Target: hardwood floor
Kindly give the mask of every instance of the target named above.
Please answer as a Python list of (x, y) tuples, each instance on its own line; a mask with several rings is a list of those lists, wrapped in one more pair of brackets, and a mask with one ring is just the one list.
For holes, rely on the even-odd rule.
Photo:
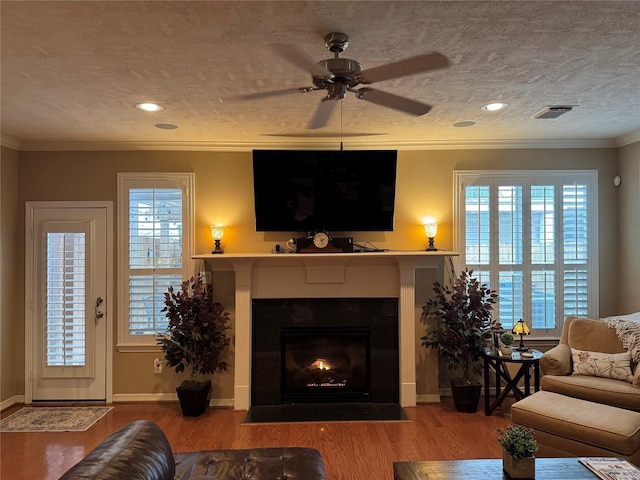
[[(154, 421), (163, 429), (175, 452), (203, 450), (279, 446), (304, 446), (318, 449), (323, 457), (329, 480), (389, 480), (393, 478), (392, 465), (393, 461), (430, 460), (447, 460), (481, 458), (501, 458), (501, 450), (496, 440), (496, 428), (505, 428), (509, 423), (510, 400), (497, 409), (491, 417), (484, 416), (482, 403), (475, 414), (457, 412), (449, 398), (444, 398), (441, 404), (428, 404), (405, 409), (410, 421), (392, 422), (329, 422), (307, 423), (243, 424), (246, 412), (238, 412), (225, 408), (210, 408), (203, 416), (195, 418), (182, 417), (178, 403), (130, 404), (118, 403), (113, 410), (86, 432), (36, 433), (0, 433), (0, 476), (3, 480), (32, 479), (55, 480), (87, 454), (111, 433), (133, 420), (144, 418)], [(14, 406), (2, 412), (2, 419), (21, 407)]]

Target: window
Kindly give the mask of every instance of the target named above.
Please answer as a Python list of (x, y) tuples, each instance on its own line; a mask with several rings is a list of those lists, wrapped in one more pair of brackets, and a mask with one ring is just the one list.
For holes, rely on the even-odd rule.
[(166, 330), (167, 318), (161, 311), (164, 307), (164, 294), (170, 286), (179, 287), (183, 280), (192, 274), (191, 256), (193, 252), (193, 174), (135, 174), (118, 174), (118, 190), (119, 212), (118, 216), (119, 248), (118, 346), (121, 351), (146, 350), (150, 347), (156, 348), (155, 335)]
[(559, 337), (565, 315), (594, 316), (598, 313), (597, 256), (597, 173), (592, 171), (506, 171), (484, 172), (465, 171), (455, 173), (456, 195), (455, 204), (456, 226), (455, 248), (461, 253), (460, 263), (474, 270), (474, 275), (499, 293), (500, 300), (493, 314), (507, 329), (521, 318), (529, 324), (535, 337)]

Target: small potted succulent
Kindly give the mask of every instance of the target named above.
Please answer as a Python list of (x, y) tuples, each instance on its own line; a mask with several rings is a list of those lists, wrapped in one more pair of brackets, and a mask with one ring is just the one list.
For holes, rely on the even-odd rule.
[(503, 447), (503, 470), (513, 479), (531, 479), (535, 478), (535, 459), (534, 455), (538, 449), (538, 445), (535, 439), (531, 428), (515, 424), (511, 424), (504, 431), (497, 428), (498, 435), (498, 443)]
[(165, 294), (165, 306), (162, 310), (169, 319), (167, 334), (158, 336), (158, 343), (164, 352), (164, 359), (167, 365), (174, 368), (177, 373), (186, 371), (190, 372), (190, 378), (185, 380), (176, 389), (184, 416), (198, 416), (205, 412), (208, 405), (211, 380), (197, 380), (197, 375), (207, 376), (227, 369), (228, 364), (225, 358), (230, 342), (227, 332), (229, 328), (229, 315), (220, 303), (214, 301), (212, 287), (205, 284), (201, 276), (197, 278), (192, 277), (182, 283), (180, 290), (176, 291), (171, 286)]

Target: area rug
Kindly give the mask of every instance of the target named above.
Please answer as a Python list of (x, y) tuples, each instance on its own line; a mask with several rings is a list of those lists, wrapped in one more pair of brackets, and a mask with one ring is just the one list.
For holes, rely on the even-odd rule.
[(409, 421), (403, 408), (398, 404), (362, 403), (349, 403), (347, 404), (310, 404), (251, 406), (245, 418), (245, 423), (313, 422), (336, 421)]
[(109, 412), (114, 407), (25, 407), (7, 417), (0, 422), (0, 432), (39, 432), (72, 431), (85, 431), (88, 429)]

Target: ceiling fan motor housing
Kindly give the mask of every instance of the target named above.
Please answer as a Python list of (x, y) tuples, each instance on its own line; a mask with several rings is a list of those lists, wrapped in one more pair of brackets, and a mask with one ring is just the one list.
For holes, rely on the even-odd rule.
[(348, 34), (332, 32), (324, 36), (325, 46), (329, 51), (334, 52), (341, 52), (345, 50), (348, 46)]
[(330, 76), (313, 76), (313, 83), (319, 88), (325, 88), (328, 83), (340, 83), (345, 85), (349, 88), (353, 88), (359, 84), (358, 76), (362, 71), (362, 67), (360, 63), (354, 60), (346, 58), (331, 58), (318, 62), (318, 64), (333, 74)]

